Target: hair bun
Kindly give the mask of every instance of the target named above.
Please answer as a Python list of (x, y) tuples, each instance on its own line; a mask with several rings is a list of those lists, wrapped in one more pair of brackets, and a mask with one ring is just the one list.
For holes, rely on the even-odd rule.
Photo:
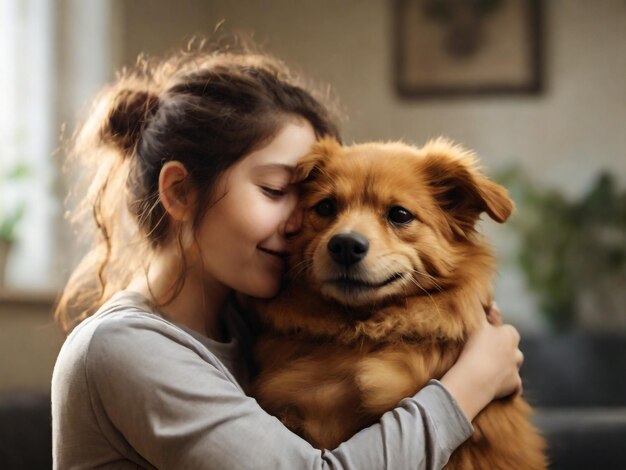
[(123, 88), (113, 95), (108, 115), (102, 130), (102, 140), (113, 144), (123, 152), (124, 156), (128, 156), (132, 153), (140, 139), (143, 130), (158, 109), (159, 96), (144, 89)]

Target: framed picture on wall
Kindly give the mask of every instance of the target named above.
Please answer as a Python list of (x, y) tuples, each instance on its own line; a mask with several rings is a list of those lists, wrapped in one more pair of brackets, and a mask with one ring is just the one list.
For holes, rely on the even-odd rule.
[(421, 98), (499, 94), (539, 93), (542, 89), (542, 0), (395, 0), (394, 32), (395, 36), (395, 75), (397, 91), (402, 97)]

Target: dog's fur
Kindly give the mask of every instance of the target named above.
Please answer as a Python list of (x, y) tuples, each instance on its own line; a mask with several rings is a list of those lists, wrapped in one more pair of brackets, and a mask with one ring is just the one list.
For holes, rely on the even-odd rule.
[[(440, 378), (455, 362), (469, 334), (476, 329), (491, 299), (495, 260), (488, 246), (479, 236), (474, 227), (483, 211), (500, 224), (512, 213), (513, 205), (506, 190), (479, 173), (473, 153), (440, 138), (419, 149), (399, 143), (372, 143), (343, 147), (328, 138), (317, 144), (296, 168), (296, 179), (302, 180), (303, 227), (295, 242), (286, 288), (274, 299), (256, 304), (264, 328), (257, 349), (260, 372), (253, 391), (261, 405), (318, 448), (333, 448), (363, 428), (375, 422), (403, 398), (417, 393), (431, 378)], [(474, 419), (475, 434), (452, 455), (448, 468), (545, 469), (544, 442), (529, 422), (531, 408), (520, 396), (494, 401)], [(370, 246), (363, 258), (349, 266), (334, 260), (328, 244), (335, 234), (355, 232), (366, 238)]]

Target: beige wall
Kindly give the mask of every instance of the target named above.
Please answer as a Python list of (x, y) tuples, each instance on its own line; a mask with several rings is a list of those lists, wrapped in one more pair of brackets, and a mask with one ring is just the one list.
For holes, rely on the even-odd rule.
[(172, 48), (196, 32), (210, 32), (215, 24), (224, 19), (227, 29), (254, 32), (257, 39), (278, 56), (300, 67), (309, 75), (332, 85), (341, 99), (350, 117), (344, 128), (347, 140), (396, 139), (400, 138), (419, 143), (432, 136), (447, 135), (477, 150), (487, 167), (494, 168), (508, 162), (521, 162), (539, 180), (558, 185), (574, 194), (586, 189), (598, 168), (610, 168), (626, 186), (626, 21), (626, 3), (622, 0), (546, 0), (546, 92), (539, 96), (529, 96), (420, 101), (406, 101), (397, 97), (393, 87), (392, 64), (392, 9), (395, 2), (390, 0), (188, 0), (173, 2), (166, 0), (123, 0), (122, 5), (122, 62), (131, 63), (139, 52), (159, 53)]
[(21, 293), (13, 293), (1, 292), (0, 297), (0, 392), (11, 390), (34, 390), (49, 392), (51, 375), (54, 363), (62, 342), (62, 336), (52, 320), (51, 313), (53, 299), (52, 295), (40, 295)]

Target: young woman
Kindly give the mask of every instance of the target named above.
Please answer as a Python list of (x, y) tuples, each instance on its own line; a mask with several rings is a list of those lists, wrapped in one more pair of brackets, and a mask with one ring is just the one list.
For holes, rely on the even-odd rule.
[(469, 341), (454, 367), (442, 378), (399, 403), (397, 408), (335, 449), (317, 450), (293, 433), (246, 395), (252, 368), (252, 336), (235, 294), (266, 298), (277, 294), (289, 249), (288, 238), (298, 232), (297, 190), (289, 184), (293, 167), (320, 136), (340, 136), (327, 110), (276, 60), (256, 53), (183, 53), (160, 63), (141, 63), (123, 75), (97, 99), (92, 113), (78, 134), (74, 154), (78, 160), (90, 161), (97, 173), (85, 173), (90, 186), (79, 196), (96, 229), (94, 244), (68, 282), (56, 311), (56, 318), (69, 335), (59, 355), (52, 380), (53, 453), (55, 468), (341, 468), (441, 468), (452, 453), (472, 432), (470, 421), (492, 400), (520, 389), (518, 336), (513, 327), (485, 325)]

